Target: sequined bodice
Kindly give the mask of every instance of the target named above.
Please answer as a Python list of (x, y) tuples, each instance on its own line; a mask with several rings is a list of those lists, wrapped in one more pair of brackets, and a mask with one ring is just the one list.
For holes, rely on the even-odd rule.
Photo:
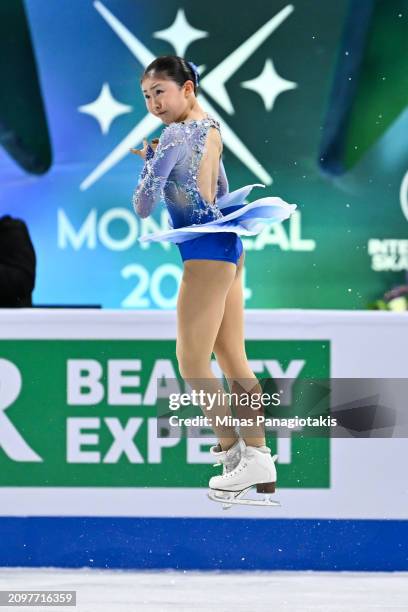
[(220, 159), (216, 198), (214, 203), (206, 201), (200, 194), (197, 183), (198, 175), (209, 128), (214, 127), (220, 130), (219, 122), (208, 114), (204, 119), (169, 124), (162, 132), (156, 151), (148, 147), (144, 166), (137, 186), (133, 195), (133, 205), (136, 212), (143, 217), (148, 216), (157, 202), (162, 201), (166, 204), (170, 217), (170, 225), (176, 228), (204, 223), (224, 217), (217, 204), (217, 199), (228, 192), (228, 182), (222, 160)]

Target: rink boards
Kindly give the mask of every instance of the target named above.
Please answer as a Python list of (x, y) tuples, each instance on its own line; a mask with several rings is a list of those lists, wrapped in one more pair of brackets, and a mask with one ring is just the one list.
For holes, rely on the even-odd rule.
[[(272, 569), (407, 569), (408, 497), (405, 474), (406, 448), (405, 437), (382, 437), (303, 440), (299, 431), (289, 438), (277, 435), (273, 445), (279, 456), (277, 494), (282, 508), (235, 507), (226, 512), (206, 498), (206, 484), (215, 471), (208, 450), (209, 440), (157, 440), (155, 425), (155, 393), (157, 377), (177, 377), (175, 350), (176, 319), (174, 311), (3, 310), (0, 314), (0, 474), (1, 500), (0, 513), (1, 565), (23, 565)], [(401, 379), (406, 377), (407, 322), (405, 313), (295, 310), (246, 311), (246, 347), (252, 370), (260, 377), (294, 378), (299, 375), (330, 378)], [(214, 361), (213, 373), (220, 373)]]

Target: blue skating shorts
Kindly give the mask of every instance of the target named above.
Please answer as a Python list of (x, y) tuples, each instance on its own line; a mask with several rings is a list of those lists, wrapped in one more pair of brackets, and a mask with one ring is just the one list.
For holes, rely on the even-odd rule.
[(237, 265), (238, 260), (243, 252), (243, 244), (239, 235), (233, 232), (218, 232), (216, 233), (211, 233), (177, 244), (183, 261), (191, 259), (222, 260), (231, 262)]

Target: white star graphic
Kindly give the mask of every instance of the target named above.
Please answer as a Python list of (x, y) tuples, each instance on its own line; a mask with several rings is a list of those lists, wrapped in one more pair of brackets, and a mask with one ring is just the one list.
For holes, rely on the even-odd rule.
[(114, 119), (122, 114), (131, 112), (133, 110), (132, 106), (122, 104), (114, 98), (110, 90), (109, 84), (104, 83), (98, 97), (94, 102), (78, 107), (78, 111), (93, 116), (99, 123), (103, 134), (107, 134), (109, 130), (110, 126)]
[(191, 26), (186, 19), (185, 14), (183, 9), (179, 9), (174, 22), (169, 28), (159, 31), (153, 33), (153, 37), (160, 39), (166, 40), (174, 47), (176, 54), (181, 57), (184, 57), (185, 52), (189, 45), (196, 40), (209, 36), (208, 32), (196, 29)]
[[(201, 89), (206, 95), (198, 94), (198, 99), (205, 111), (211, 114), (221, 125), (224, 141), (229, 150), (251, 171), (264, 183), (268, 185), (272, 184), (273, 179), (233, 130), (210, 103), (207, 96), (212, 97), (228, 114), (234, 114), (235, 110), (225, 86), (227, 81), (260, 46), (294, 11), (294, 6), (290, 4), (283, 8), (227, 56), (214, 68), (200, 80)], [(158, 118), (148, 113), (133, 128), (111, 152), (107, 154), (82, 182), (80, 186), (80, 190), (86, 190), (100, 179), (129, 153), (129, 148), (141, 143), (143, 138), (148, 138), (162, 124)], [(144, 68), (155, 59), (155, 55), (121, 22), (104, 6), (100, 0), (94, 0), (94, 7)], [(154, 34), (158, 38), (169, 40), (181, 56), (192, 41), (209, 35), (208, 33), (191, 27), (186, 20), (183, 9), (180, 9), (172, 26)], [(278, 80), (289, 83), (278, 76), (271, 65), (272, 71)], [(201, 65), (199, 71), (201, 75), (206, 65)], [(275, 85), (274, 99), (279, 94)], [(179, 46), (180, 37), (184, 42)], [(269, 97), (264, 103), (268, 104)], [(242, 86), (252, 82), (249, 81)]]
[(259, 76), (253, 79), (241, 83), (241, 86), (248, 89), (251, 89), (259, 94), (262, 98), (264, 102), (266, 110), (270, 111), (273, 107), (276, 99), (282, 92), (296, 88), (298, 85), (279, 76), (276, 71), (273, 63), (271, 59), (267, 59), (264, 66), (263, 70)]

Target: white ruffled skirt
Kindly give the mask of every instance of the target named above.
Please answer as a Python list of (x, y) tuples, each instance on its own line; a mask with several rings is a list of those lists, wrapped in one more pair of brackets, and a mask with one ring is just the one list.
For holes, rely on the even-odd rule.
[(289, 218), (296, 208), (297, 204), (289, 204), (278, 197), (266, 197), (258, 199), (248, 204), (243, 203), (253, 187), (266, 187), (262, 184), (251, 184), (228, 193), (218, 199), (216, 203), (221, 211), (233, 207), (238, 207), (232, 212), (226, 214), (221, 218), (205, 223), (165, 230), (142, 236), (137, 239), (141, 242), (167, 241), (177, 244), (209, 233), (226, 232), (233, 232), (239, 235), (248, 236), (259, 234), (265, 226), (281, 222)]

